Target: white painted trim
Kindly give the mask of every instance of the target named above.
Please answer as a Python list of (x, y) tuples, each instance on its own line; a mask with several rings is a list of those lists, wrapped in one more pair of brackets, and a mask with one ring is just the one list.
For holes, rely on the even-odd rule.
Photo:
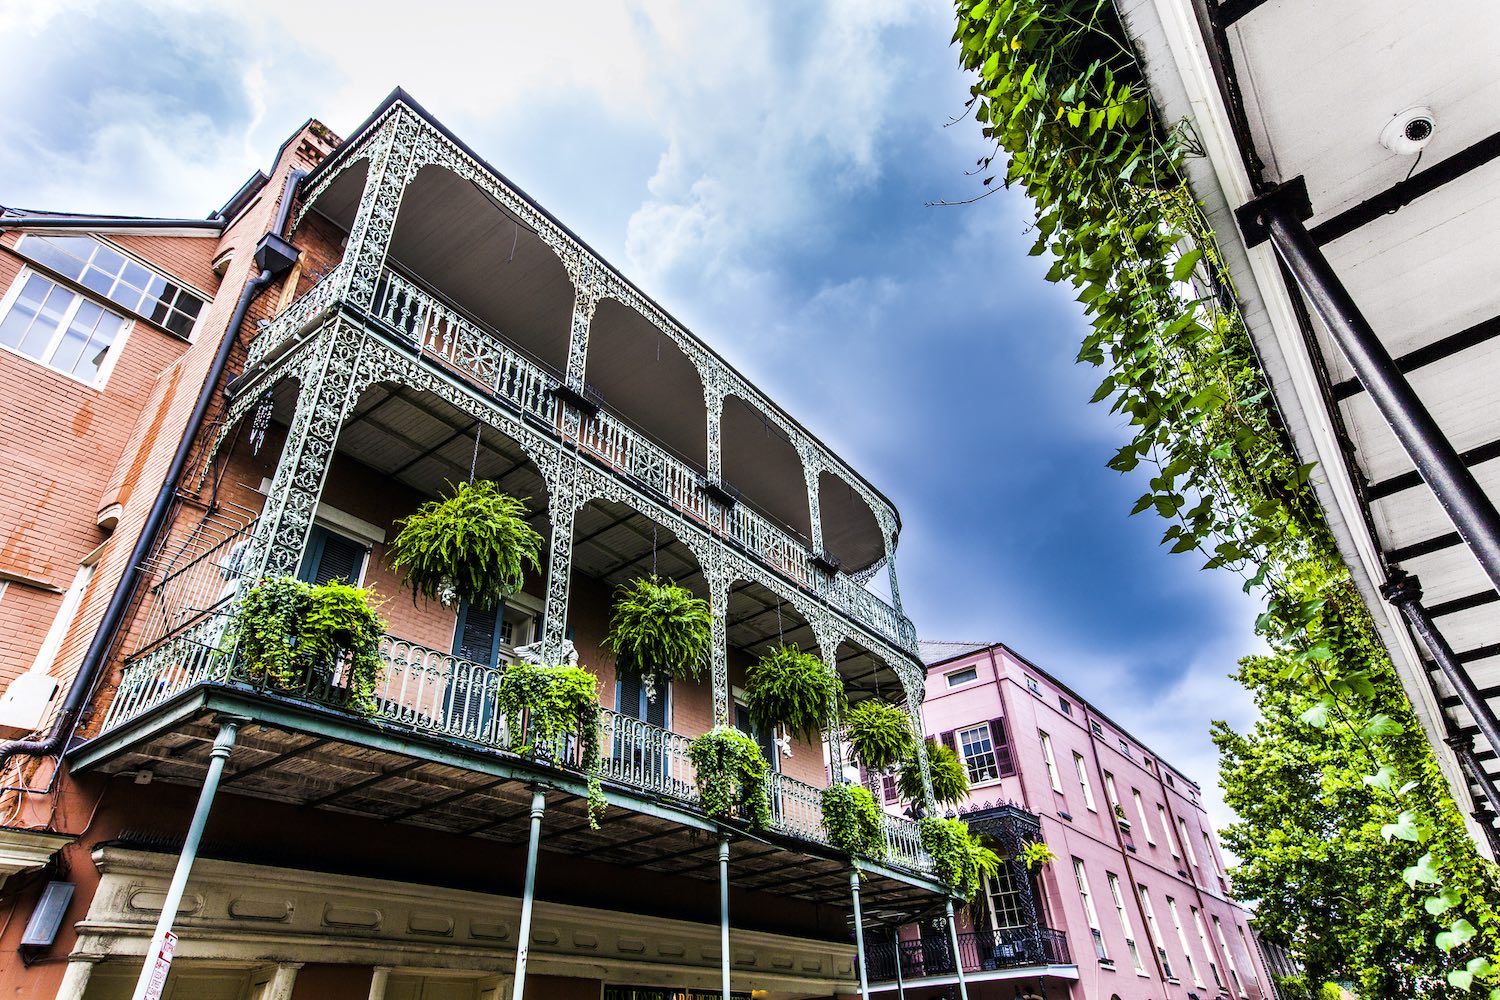
[(86, 294), (27, 264), (22, 267), (0, 302), (0, 322), (8, 316), (26, 281), (30, 276), (35, 275), (73, 295), (76, 300), (65, 313), (58, 330), (48, 345), (55, 354), (57, 340), (65, 333), (77, 311), (77, 301), (89, 300), (105, 313), (122, 321), (119, 334), (107, 349), (104, 361), (92, 380), (86, 380), (56, 367), (49, 362), (4, 344), (0, 344), (1, 350), (45, 368), (57, 375), (99, 392), (104, 390), (115, 365), (120, 357), (137, 322), (135, 318), (122, 312), (116, 304), (106, 299), (101, 300)]

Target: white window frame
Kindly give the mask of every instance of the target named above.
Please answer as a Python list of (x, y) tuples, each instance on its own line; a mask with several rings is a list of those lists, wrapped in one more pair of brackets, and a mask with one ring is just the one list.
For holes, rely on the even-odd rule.
[(1147, 887), (1143, 884), (1138, 884), (1140, 899), (1149, 937), (1156, 950), (1167, 980), (1175, 985), (1178, 981), (1174, 974), (1149, 894)]
[(1251, 949), (1243, 925), (1236, 923), (1236, 929), (1248, 958), (1250, 963), (1248, 971), (1253, 985), (1259, 989), (1259, 985), (1258, 974), (1256, 970), (1255, 958), (1255, 954)]
[(1175, 899), (1170, 896), (1165, 897), (1179, 942), (1185, 956), (1194, 985), (1200, 988), (1205, 988), (1198, 966), (1191, 952)]
[(1024, 674), (1027, 689), (1034, 695), (1041, 698), (1042, 694), (1039, 683), (1035, 677), (1028, 674)]
[(1165, 804), (1158, 803), (1158, 814), (1160, 823), (1165, 840), (1173, 858), (1180, 860), (1181, 856), (1173, 837)]
[[(1000, 769), (991, 727), (987, 722), (954, 731), (954, 740), (957, 751), (971, 785), (977, 785), (1000, 780)], [(976, 778), (972, 773), (969, 756), (965, 746), (964, 735), (979, 733), (984, 741), (989, 747), (988, 753), (990, 758), (989, 776)]]
[(1189, 905), (1190, 914), (1192, 918), (1204, 952), (1216, 988), (1222, 991), (1224, 986), (1202, 918), (1201, 911), (1196, 907)]
[(1116, 785), (1113, 774), (1106, 770), (1102, 772), (1105, 793), (1108, 803), (1113, 811), (1123, 812), (1117, 792)]
[(1056, 766), (1050, 736), (1044, 731), (1038, 730), (1044, 760), (1053, 790), (1058, 793), (1063, 793), (1063, 788), (1058, 770)]
[(1097, 812), (1097, 805), (1087, 773), (1087, 764), (1083, 756), (1075, 751), (1073, 755), (1075, 767), (1082, 791), (1086, 807), (1089, 811)]
[(1180, 836), (1187, 857), (1192, 867), (1196, 869), (1199, 865), (1195, 849), (1188, 834), (1188, 830), (1185, 818), (1179, 816), (1177, 819)]
[[(977, 666), (971, 665), (950, 672), (944, 675), (947, 689), (953, 689), (975, 683), (979, 680)], [(973, 674), (960, 680), (955, 678), (965, 674)]]
[(1234, 958), (1225, 938), (1220, 920), (1216, 915), (1209, 915), (1216, 934), (1215, 935), (1224, 954), (1227, 966), (1234, 984), (1236, 992), (1239, 996), (1243, 997), (1247, 995)]
[(1143, 831), (1148, 845), (1155, 846), (1156, 842), (1152, 833), (1148, 815), (1141, 794), (1138, 789), (1132, 788), (1133, 801), (1140, 818)]
[[(95, 390), (104, 389), (135, 325), (136, 320), (101, 302), (48, 274), (28, 265), (23, 266), (0, 302), (0, 323), (8, 317), (23, 288), (31, 276), (35, 276), (72, 295), (73, 301), (64, 312), (57, 329), (41, 356), (35, 356), (5, 344), (0, 344), (0, 349), (45, 368), (54, 373)], [(64, 371), (43, 358), (55, 354), (61, 338), (66, 334), (83, 300), (91, 302), (105, 313), (122, 321), (118, 335), (110, 344), (103, 363), (90, 381), (69, 372)]]
[(1107, 872), (1106, 874), (1109, 891), (1118, 916), (1135, 972), (1141, 975), (1145, 972), (1130, 918), (1125, 903), (1119, 878), (1115, 873)]
[(1114, 965), (1109, 955), (1090, 890), (1085, 867), (1081, 859), (1073, 856), (1072, 860), (1078, 889), (1084, 908), (1087, 921), (1095, 947), (1096, 957), (1101, 964)]

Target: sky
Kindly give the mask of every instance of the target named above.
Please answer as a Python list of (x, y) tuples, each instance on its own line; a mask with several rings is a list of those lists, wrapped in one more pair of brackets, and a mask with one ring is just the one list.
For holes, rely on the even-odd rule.
[(897, 562), (905, 607), (924, 639), (1003, 641), (1077, 690), (1201, 785), (1216, 826), (1232, 818), (1219, 797), (1209, 720), (1224, 718), (1242, 730), (1255, 715), (1249, 696), (1227, 677), (1238, 658), (1262, 648), (1251, 630), (1256, 608), (1234, 579), (1158, 546), (1164, 521), (1126, 515), (1145, 482), (1104, 467), (1129, 431), (1105, 406), (1087, 403), (1101, 375), (1072, 361), (1086, 322), (1070, 290), (1045, 283), (1048, 260), (1028, 257), (1030, 205), (1012, 190), (960, 207), (933, 206), (981, 194), (979, 179), (966, 173), (986, 150), (977, 124), (964, 114), (968, 83), (951, 46), (952, 10), (939, 0), (740, 4), (682, 2), (533, 4), (379, 2), (247, 5), (0, 2), (0, 112), (8, 131), (0, 150), (0, 204), (56, 210), (203, 217), (223, 203), (310, 116), (346, 135), (398, 84), (716, 349), (895, 502), (904, 520)]

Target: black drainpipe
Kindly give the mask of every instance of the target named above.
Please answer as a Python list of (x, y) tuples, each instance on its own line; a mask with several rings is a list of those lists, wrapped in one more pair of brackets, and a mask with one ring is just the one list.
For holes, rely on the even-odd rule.
[(249, 307), (255, 295), (279, 275), (288, 271), (297, 258), (297, 250), (282, 237), (295, 189), (307, 172), (299, 169), (289, 172), (273, 229), (266, 233), (257, 244), (254, 261), (262, 267), (258, 275), (245, 284), (211, 367), (205, 379), (168, 470), (128, 560), (126, 568), (75, 675), (62, 706), (46, 735), (38, 739), (11, 740), (0, 743), (0, 768), (16, 755), (53, 756), (63, 750), (133, 597), (143, 566), (170, 511), (179, 481), (210, 406)]

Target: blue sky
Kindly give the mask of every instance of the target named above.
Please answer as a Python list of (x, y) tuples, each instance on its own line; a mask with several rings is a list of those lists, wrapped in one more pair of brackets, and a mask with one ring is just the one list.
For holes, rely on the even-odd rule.
[(1029, 205), (1014, 191), (964, 207), (926, 207), (983, 190), (965, 171), (984, 150), (977, 124), (960, 120), (968, 85), (948, 44), (953, 29), (947, 5), (890, 0), (722, 5), (683, 3), (533, 5), (501, 15), (489, 4), (351, 4), (255, 9), (256, 21), (193, 5), (26, 5), (0, 0), (0, 35), (11, 43), (0, 67), (0, 103), (8, 133), (0, 149), (0, 203), (32, 207), (201, 217), (220, 204), (309, 116), (344, 134), (399, 84), (714, 346), (895, 500), (905, 521), (898, 561), (904, 601), (924, 638), (1004, 641), (1066, 681), (1206, 786), (1213, 819), (1224, 822), (1207, 724), (1218, 717), (1242, 726), (1253, 716), (1249, 698), (1226, 676), (1237, 658), (1260, 647), (1251, 630), (1255, 609), (1233, 578), (1199, 572), (1195, 561), (1158, 547), (1162, 521), (1125, 516), (1143, 484), (1103, 466), (1128, 433), (1120, 420), (1088, 401), (1099, 375), (1071, 362), (1085, 322), (1069, 291), (1045, 283), (1046, 261), (1027, 257)]

